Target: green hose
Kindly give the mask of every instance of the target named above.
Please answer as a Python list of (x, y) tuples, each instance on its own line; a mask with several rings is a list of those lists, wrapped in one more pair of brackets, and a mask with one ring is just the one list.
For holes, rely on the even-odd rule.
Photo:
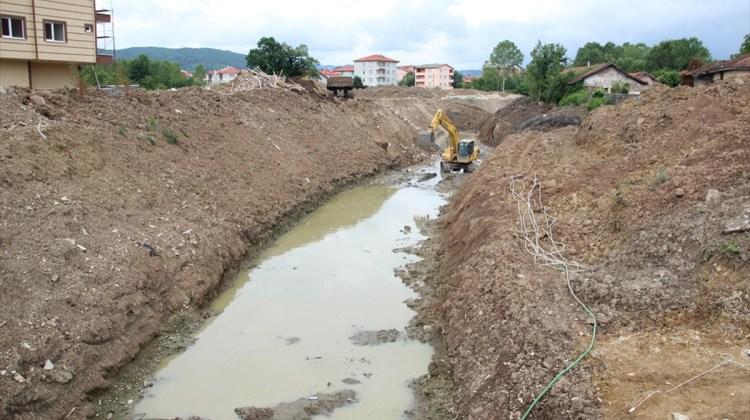
[(570, 371), (574, 367), (579, 364), (581, 360), (585, 358), (591, 351), (594, 347), (597, 329), (597, 320), (595, 315), (574, 293), (570, 284), (570, 280), (567, 272), (564, 272), (568, 281), (568, 288), (573, 296), (580, 305), (586, 311), (593, 321), (592, 335), (591, 340), (586, 350), (579, 355), (573, 362), (558, 373), (535, 398), (529, 406), (521, 418), (521, 420), (525, 420), (544, 396), (550, 391), (552, 387)]

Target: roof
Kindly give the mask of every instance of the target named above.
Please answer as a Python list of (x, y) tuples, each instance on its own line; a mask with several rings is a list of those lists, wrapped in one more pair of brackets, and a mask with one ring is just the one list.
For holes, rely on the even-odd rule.
[(607, 69), (612, 68), (626, 77), (639, 83), (643, 85), (647, 85), (647, 82), (635, 77), (624, 71), (614, 64), (610, 63), (602, 63), (597, 65), (589, 67), (581, 67), (566, 69), (566, 72), (571, 72), (578, 73), (579, 69), (584, 70), (584, 73), (579, 75), (567, 83), (570, 84), (574, 84), (579, 82), (591, 76)]
[(332, 70), (328, 70), (324, 69), (319, 72), (322, 76), (323, 76), (327, 78), (332, 77), (341, 76), (341, 73), (338, 71)]
[(416, 65), (413, 67), (418, 68), (430, 68), (430, 69), (443, 67), (444, 66), (451, 67), (449, 68), (454, 69), (453, 67), (447, 64), (441, 63), (432, 63), (434, 64), (430, 64)]
[(235, 75), (239, 74), (243, 71), (242, 70), (238, 68), (230, 66), (228, 66), (218, 70), (212, 70), (207, 73), (216, 74), (235, 74)]
[(739, 56), (732, 60), (724, 60), (704, 65), (693, 70), (689, 70), (682, 73), (691, 76), (698, 76), (706, 74), (710, 74), (730, 70), (750, 70), (750, 53)]
[(627, 73), (630, 75), (638, 79), (646, 81), (646, 79), (650, 79), (654, 81), (658, 80), (655, 76), (649, 73), (644, 71), (639, 71), (641, 72), (633, 72)]
[(343, 66), (336, 67), (332, 70), (334, 71), (339, 72), (353, 72), (354, 70), (354, 66), (352, 65), (345, 65)]
[(414, 70), (414, 66), (412, 65), (404, 65), (402, 66), (398, 66), (398, 69), (409, 72)]
[(400, 61), (378, 54), (374, 54), (372, 55), (371, 55), (354, 60), (356, 62), (370, 62), (374, 61), (379, 62), (392, 62), (396, 63)]

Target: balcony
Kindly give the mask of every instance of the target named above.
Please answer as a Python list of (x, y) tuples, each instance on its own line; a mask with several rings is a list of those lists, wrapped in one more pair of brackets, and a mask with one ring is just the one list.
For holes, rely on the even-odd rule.
[(103, 9), (95, 10), (96, 30), (96, 64), (112, 64), (115, 55), (114, 34), (111, 10)]

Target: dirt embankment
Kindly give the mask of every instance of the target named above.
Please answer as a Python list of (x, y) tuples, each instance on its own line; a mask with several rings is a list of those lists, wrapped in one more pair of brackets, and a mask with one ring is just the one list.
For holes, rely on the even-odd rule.
[[(666, 418), (675, 411), (697, 418), (749, 418), (750, 360), (742, 352), (750, 347), (750, 152), (750, 79), (697, 88), (654, 89), (639, 100), (599, 109), (585, 118), (580, 126), (545, 131), (529, 131), (508, 135), (451, 201), (441, 222), (442, 235), (437, 253), (441, 265), (438, 275), (425, 278), (442, 297), (422, 318), (439, 324), (447, 360), (442, 369), (452, 382), (454, 401), (438, 401), (457, 418), (488, 419), (518, 418), (539, 391), (586, 347), (592, 330), (588, 318), (571, 297), (561, 273), (538, 265), (524, 249), (518, 223), (518, 208), (508, 188), (512, 177), (520, 174), (540, 179), (546, 212), (557, 218), (554, 228), (566, 256), (590, 268), (572, 277), (572, 285), (584, 302), (591, 306), (601, 323), (595, 351), (551, 390), (536, 408), (532, 418)], [(732, 359), (698, 381), (668, 393), (668, 389), (723, 362)], [(632, 412), (628, 411), (655, 391), (661, 391)]]
[(231, 94), (192, 88), (171, 92), (136, 92), (115, 99), (95, 92), (82, 97), (74, 93), (39, 93), (17, 90), (4, 94), (0, 101), (0, 346), (0, 417), (20, 419), (45, 418), (83, 418), (92, 411), (92, 397), (108, 386), (108, 380), (157, 333), (165, 317), (183, 309), (199, 306), (212, 296), (224, 272), (237, 266), (250, 246), (258, 245), (287, 218), (319, 201), (338, 187), (384, 168), (412, 163), (424, 157), (414, 146), (415, 128), (379, 102), (338, 101), (315, 92), (265, 88)]

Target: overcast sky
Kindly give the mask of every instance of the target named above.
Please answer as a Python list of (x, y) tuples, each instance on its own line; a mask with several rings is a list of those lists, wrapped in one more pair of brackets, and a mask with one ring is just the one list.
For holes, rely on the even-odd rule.
[[(322, 64), (347, 64), (357, 57), (381, 52), (406, 64), (446, 62), (460, 69), (479, 69), (497, 42), (508, 38), (518, 44), (528, 63), (529, 53), (538, 40), (563, 44), (568, 49), (568, 57), (573, 58), (578, 48), (588, 41), (638, 42), (652, 44), (665, 39), (696, 36), (703, 40), (715, 59), (725, 58), (738, 51), (743, 36), (750, 32), (750, 0), (453, 0), (324, 0), (320, 1), (262, 0), (239, 1), (235, 0), (111, 0), (115, 11), (115, 31), (118, 48), (138, 46), (187, 47), (208, 47), (225, 49), (246, 54), (262, 36), (271, 36), (295, 46), (303, 42)], [(107, 6), (110, 0), (98, 0), (98, 7)]]

